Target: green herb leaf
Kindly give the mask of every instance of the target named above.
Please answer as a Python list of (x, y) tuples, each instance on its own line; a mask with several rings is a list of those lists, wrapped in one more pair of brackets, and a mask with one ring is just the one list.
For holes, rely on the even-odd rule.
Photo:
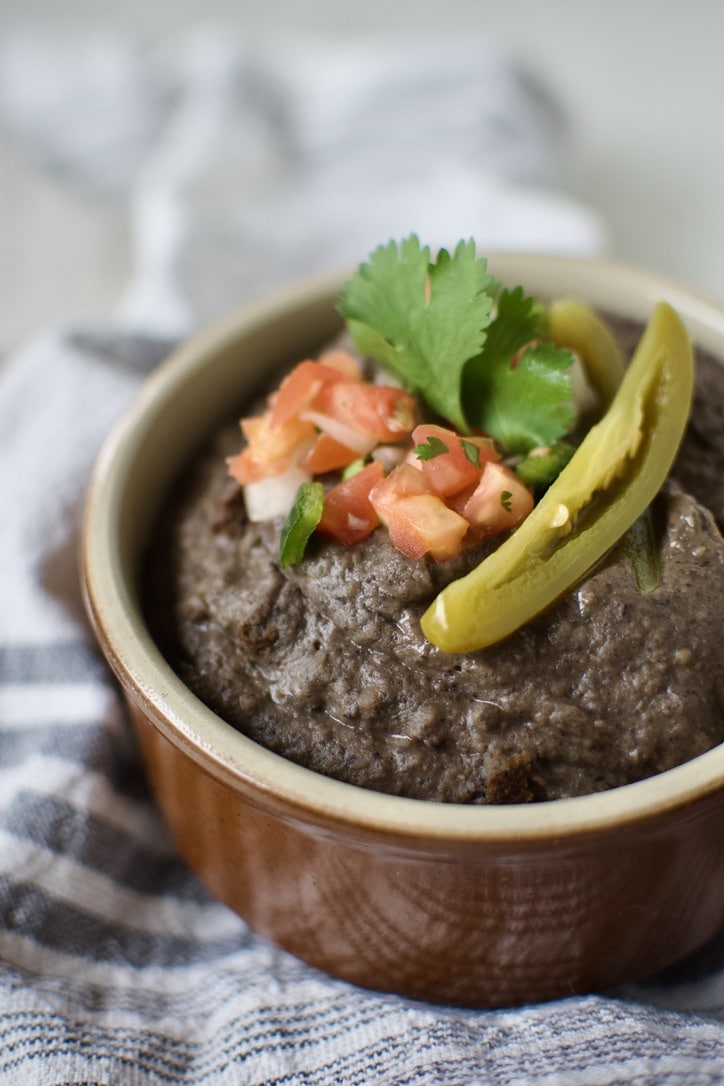
[(430, 460), (449, 451), (448, 447), (440, 438), (435, 435), (430, 435), (425, 443), (418, 444), (414, 448), (414, 452), (418, 460), (426, 461)]
[(559, 441), (548, 447), (543, 454), (529, 455), (516, 466), (516, 472), (525, 484), (539, 492), (547, 489), (564, 468), (575, 452), (575, 448), (567, 442)]
[(395, 241), (376, 249), (341, 290), (339, 309), (359, 351), (379, 362), (404, 382), (407, 388), (425, 400), (429, 408), (453, 424), (460, 432), (470, 432), (462, 403), (462, 372), (467, 363), (481, 353), (498, 285), (487, 272), (485, 260), (477, 258), (473, 240), (459, 243), (452, 256), (443, 248), (431, 264), (429, 247), (422, 247), (417, 236), (412, 235), (398, 245)]
[(480, 449), (478, 445), (464, 439), (460, 439), (460, 443), (467, 460), (476, 468), (480, 468), (481, 464), (480, 459)]
[(321, 519), (324, 502), (324, 488), (320, 482), (308, 482), (302, 484), (282, 530), (280, 544), (280, 561), (282, 570), (299, 563), (302, 559), (309, 539)]
[(521, 287), (501, 291), (483, 259), (477, 258), (473, 240), (458, 243), (452, 256), (443, 248), (432, 262), (429, 248), (422, 246), (415, 234), (405, 240), (378, 247), (341, 290), (339, 310), (358, 349), (390, 371), (425, 402), (429, 410), (447, 420), (458, 432), (485, 431), (509, 453), (525, 453), (536, 446), (553, 444), (569, 430), (575, 417), (569, 370), (573, 361), (572, 353), (540, 339), (545, 334), (546, 314), (542, 305), (526, 295)]
[(537, 340), (544, 312), (535, 300), (525, 295), (521, 287), (501, 291), (495, 318), (489, 327), (483, 350), (468, 366), (465, 374), (464, 399), (470, 424), (493, 436), (508, 453), (525, 453), (534, 447), (553, 444), (569, 430), (574, 420), (574, 412), (569, 370), (574, 360), (571, 352)]
[(504, 490), (501, 493), (500, 499), (502, 507), (508, 512), (510, 512), (512, 508), (511, 500), (513, 495), (511, 491)]

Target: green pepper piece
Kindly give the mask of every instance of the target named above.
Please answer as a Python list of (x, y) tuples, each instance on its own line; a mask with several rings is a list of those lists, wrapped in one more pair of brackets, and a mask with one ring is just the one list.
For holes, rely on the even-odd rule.
[[(625, 371), (623, 359), (616, 341), (607, 325), (585, 303), (569, 298), (563, 298), (553, 303), (548, 312), (548, 332), (559, 346), (570, 346), (580, 357), (588, 380), (603, 407), (608, 407), (620, 384)], [(650, 514), (647, 510), (626, 532), (622, 542), (630, 561), (638, 587), (643, 592), (652, 591), (660, 582), (661, 560), (657, 547)], [(519, 474), (528, 482), (519, 466)]]
[(282, 570), (299, 563), (303, 558), (308, 540), (319, 523), (322, 514), (324, 501), (324, 488), (320, 482), (306, 482), (301, 485), (283, 528), (280, 541), (280, 561)]
[(342, 480), (345, 481), (357, 474), (366, 466), (366, 462), (364, 458), (359, 458), (345, 467), (342, 473)]
[(578, 354), (589, 382), (601, 402), (606, 406), (611, 402), (624, 376), (625, 366), (619, 347), (611, 331), (589, 306), (583, 302), (570, 298), (562, 298), (551, 304), (546, 316), (546, 332), (558, 346), (570, 348)]
[(576, 583), (612, 546), (649, 505), (666, 478), (687, 424), (693, 389), (693, 355), (688, 335), (679, 317), (667, 303), (658, 303), (607, 413), (589, 432), (563, 471), (519, 528), (492, 554), (465, 577), (451, 583), (438, 596), (422, 617), (422, 631), (437, 647), (446, 652), (470, 652), (499, 641), (526, 623)]
[(556, 478), (575, 453), (575, 447), (564, 441), (557, 441), (545, 451), (535, 451), (517, 464), (515, 469), (517, 474), (528, 487), (540, 492), (544, 491)]

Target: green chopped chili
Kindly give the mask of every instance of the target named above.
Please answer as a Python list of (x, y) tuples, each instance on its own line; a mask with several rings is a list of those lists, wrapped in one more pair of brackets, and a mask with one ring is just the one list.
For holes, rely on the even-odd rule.
[(575, 454), (522, 525), (493, 553), (465, 577), (451, 583), (438, 596), (422, 618), (423, 633), (442, 651), (469, 652), (501, 640), (538, 614), (575, 583), (616, 543), (649, 505), (666, 478), (683, 435), (690, 411), (693, 387), (693, 352), (683, 323), (668, 303), (658, 303), (606, 414), (588, 433)]
[(539, 492), (547, 488), (559, 474), (574, 454), (575, 446), (563, 441), (558, 441), (546, 449), (534, 451), (516, 465), (516, 472), (525, 484)]
[(283, 570), (302, 561), (308, 540), (320, 521), (324, 503), (324, 488), (320, 482), (304, 482), (300, 487), (293, 505), (289, 513), (281, 534), (280, 545), (280, 562)]
[(355, 460), (345, 467), (341, 477), (343, 481), (351, 478), (355, 475), (362, 471), (366, 464), (365, 458), (360, 458)]

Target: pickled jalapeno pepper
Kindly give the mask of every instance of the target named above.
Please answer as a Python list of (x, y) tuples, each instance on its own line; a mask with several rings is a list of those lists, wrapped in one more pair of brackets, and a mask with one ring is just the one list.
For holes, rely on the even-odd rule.
[(522, 524), (502, 545), (466, 576), (445, 587), (422, 617), (422, 629), (427, 638), (444, 652), (472, 652), (505, 638), (551, 604), (580, 579), (618, 541), (654, 499), (669, 472), (687, 424), (693, 393), (693, 352), (683, 322), (667, 303), (658, 303), (603, 418), (591, 428), (565, 468)]
[(612, 332), (595, 312), (583, 302), (570, 298), (562, 298), (552, 303), (547, 312), (546, 327), (547, 335), (559, 346), (568, 347), (579, 355), (587, 378), (600, 403), (607, 407), (615, 395), (623, 378), (625, 370), (622, 354)]

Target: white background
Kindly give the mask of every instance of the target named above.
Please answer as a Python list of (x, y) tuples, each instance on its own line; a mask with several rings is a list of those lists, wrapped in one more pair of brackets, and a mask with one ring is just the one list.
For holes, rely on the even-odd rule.
[[(724, 302), (724, 4), (719, 0), (608, 0), (604, 3), (579, 0), (401, 0), (216, 0), (0, 0), (0, 34), (9, 27), (34, 25), (53, 30), (114, 26), (150, 41), (202, 21), (226, 24), (234, 34), (278, 28), (331, 35), (385, 35), (412, 40), (433, 35), (494, 37), (514, 46), (547, 80), (572, 115), (574, 140), (566, 181), (567, 191), (598, 210), (609, 228), (612, 254), (688, 283)], [(130, 256), (126, 225), (119, 210), (106, 202), (81, 197), (49, 178), (8, 139), (0, 138), (0, 353), (48, 325), (109, 315), (127, 281)]]

